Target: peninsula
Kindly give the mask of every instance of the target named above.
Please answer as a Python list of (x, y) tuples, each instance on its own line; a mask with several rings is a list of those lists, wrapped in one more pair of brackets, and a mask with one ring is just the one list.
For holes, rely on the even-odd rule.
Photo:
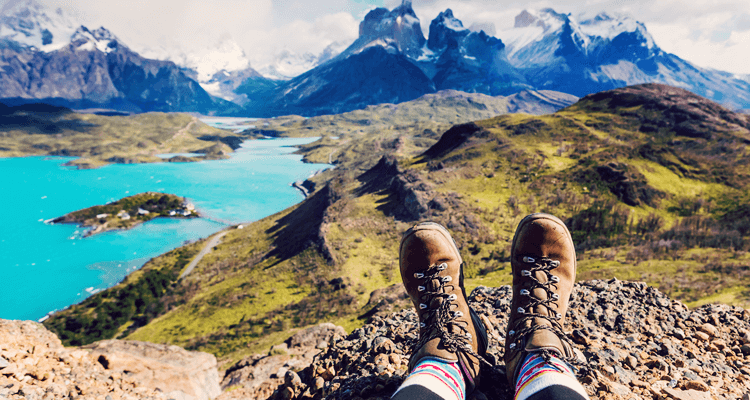
[(200, 216), (192, 204), (185, 199), (176, 195), (152, 192), (147, 192), (123, 198), (117, 201), (104, 205), (95, 206), (72, 212), (51, 221), (53, 223), (76, 223), (83, 227), (91, 228), (85, 233), (86, 237), (99, 233), (117, 229), (130, 229), (142, 223), (157, 217), (192, 218)]
[[(134, 163), (183, 162), (223, 159), (227, 158), (246, 138), (234, 135), (231, 131), (214, 128), (200, 121), (197, 117), (183, 113), (165, 113), (155, 112), (125, 116), (112, 116), (80, 113), (61, 107), (32, 104), (12, 107), (0, 105), (0, 157), (51, 156), (79, 157), (70, 161), (66, 165), (82, 169), (97, 168), (111, 163), (130, 164)], [(164, 154), (200, 154), (199, 158), (180, 156), (167, 159), (158, 157)]]

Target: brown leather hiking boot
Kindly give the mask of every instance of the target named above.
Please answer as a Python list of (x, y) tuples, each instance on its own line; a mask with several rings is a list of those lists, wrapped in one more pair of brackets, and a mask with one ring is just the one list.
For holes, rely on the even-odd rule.
[(564, 223), (558, 218), (548, 214), (537, 213), (526, 216), (520, 223), (515, 233), (511, 251), (511, 262), (513, 278), (513, 294), (510, 318), (508, 324), (505, 347), (506, 374), (510, 384), (514, 386), (523, 358), (530, 352), (540, 352), (546, 357), (552, 353), (567, 361), (574, 361), (576, 357), (570, 341), (564, 333), (562, 327), (576, 275), (576, 258), (574, 246), (570, 233)]
[(471, 393), (479, 383), (480, 361), (487, 349), (487, 334), (484, 325), (468, 304), (463, 282), (462, 258), (453, 239), (447, 230), (437, 223), (425, 222), (415, 226), (405, 232), (401, 241), (399, 252), (400, 270), (404, 285), (413, 302), (420, 321), (419, 339), (409, 363), (409, 372), (424, 357), (433, 357), (452, 362), (458, 361), (465, 380), (467, 394)]

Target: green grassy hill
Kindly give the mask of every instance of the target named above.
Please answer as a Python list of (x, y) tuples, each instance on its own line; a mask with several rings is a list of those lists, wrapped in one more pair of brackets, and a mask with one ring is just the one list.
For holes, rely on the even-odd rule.
[[(468, 290), (478, 285), (496, 286), (510, 283), (510, 241), (516, 224), (529, 212), (550, 212), (566, 220), (577, 243), (580, 279), (615, 278), (646, 281), (690, 305), (716, 301), (750, 307), (750, 214), (749, 175), (750, 117), (734, 113), (683, 90), (660, 85), (642, 85), (588, 96), (574, 105), (549, 116), (515, 114), (456, 125), (440, 135), (414, 129), (390, 129), (369, 134), (353, 131), (334, 139), (326, 137), (301, 151), (312, 159), (334, 152), (338, 167), (315, 177), (317, 190), (301, 204), (240, 229), (232, 229), (186, 279), (176, 278), (202, 244), (195, 244), (154, 259), (120, 285), (57, 314), (44, 323), (72, 345), (112, 336), (175, 344), (216, 354), (225, 364), (281, 341), (297, 328), (327, 320), (351, 328), (358, 326), (375, 305), (370, 292), (399, 282), (397, 248), (401, 233), (417, 220), (431, 219), (451, 229), (465, 259)], [(292, 128), (302, 126), (305, 122), (290, 119)], [(132, 292), (139, 300), (131, 305)]]
[[(64, 108), (50, 108), (40, 111), (37, 106), (0, 107), (0, 157), (12, 157), (38, 155), (76, 156), (81, 158), (69, 163), (80, 168), (95, 168), (111, 162), (122, 163), (163, 162), (155, 155), (166, 153), (206, 153), (201, 159), (213, 159), (222, 158), (233, 151), (231, 146), (242, 142), (230, 132), (210, 127), (191, 115), (174, 113), (148, 113), (129, 116), (103, 116), (92, 114), (80, 114)], [(196, 161), (197, 159), (183, 158), (183, 161)]]

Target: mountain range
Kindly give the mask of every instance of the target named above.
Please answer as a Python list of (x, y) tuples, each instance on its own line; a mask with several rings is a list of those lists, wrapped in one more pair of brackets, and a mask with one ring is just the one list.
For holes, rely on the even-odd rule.
[(0, 17), (0, 31), (4, 34), (0, 38), (0, 97), (6, 103), (44, 102), (77, 108), (106, 107), (135, 112), (152, 111), (192, 111), (208, 113), (226, 106), (226, 102), (212, 97), (194, 80), (188, 77), (182, 68), (171, 62), (147, 59), (134, 52), (106, 28), (92, 30), (74, 23), (62, 10), (50, 13), (34, 1), (17, 3)]
[(375, 103), (406, 101), (437, 90), (450, 89), (494, 95), (507, 95), (525, 89), (558, 91), (580, 96), (639, 83), (663, 83), (686, 89), (735, 109), (749, 108), (750, 104), (750, 82), (732, 74), (698, 67), (659, 48), (643, 24), (627, 16), (602, 13), (590, 19), (581, 19), (549, 9), (522, 12), (516, 17), (514, 28), (502, 34), (503, 40), (479, 31), (469, 30), (448, 8), (430, 22), (428, 39), (423, 36), (419, 19), (407, 0), (393, 10), (378, 8), (369, 12), (361, 23), (359, 38), (337, 57), (279, 86), (264, 101), (249, 105), (248, 111), (254, 114), (276, 115), (284, 110), (305, 115), (347, 111)]
[[(659, 84), (644, 84), (589, 95), (562, 110), (547, 115), (499, 114), (502, 109), (525, 111), (482, 94), (427, 95), (416, 101), (376, 106), (343, 114), (306, 118), (290, 116), (255, 121), (261, 133), (271, 136), (322, 136), (319, 140), (299, 148), (305, 160), (337, 165), (303, 182), (310, 194), (303, 202), (239, 229), (229, 227), (219, 243), (207, 240), (187, 245), (153, 259), (121, 283), (53, 315), (44, 322), (68, 346), (114, 337), (178, 345), (215, 354), (224, 365), (283, 341), (293, 329), (329, 321), (353, 330), (369, 317), (395, 304), (386, 299), (402, 300), (396, 258), (401, 233), (418, 221), (435, 221), (449, 229), (463, 255), (467, 291), (479, 286), (496, 287), (510, 283), (511, 238), (519, 221), (530, 212), (546, 212), (562, 217), (569, 228), (578, 252), (578, 279), (621, 279), (647, 282), (692, 308), (712, 301), (749, 306), (750, 258), (750, 171), (746, 148), (750, 140), (750, 118), (682, 89)], [(180, 278), (187, 265), (204, 248), (211, 248), (211, 256), (202, 259), (191, 273)], [(659, 326), (658, 322), (642, 324), (625, 322), (625, 326)], [(600, 324), (618, 324), (588, 317)]]
[(279, 52), (274, 61), (258, 70), (251, 67), (241, 47), (227, 37), (201, 54), (177, 54), (155, 45), (143, 53), (163, 61), (146, 58), (129, 48), (104, 27), (93, 31), (79, 25), (60, 10), (50, 12), (32, 0), (25, 0), (0, 15), (0, 62), (4, 67), (0, 77), (0, 96), (6, 102), (43, 101), (77, 107), (99, 105), (132, 111), (192, 111), (230, 115), (274, 116), (292, 114), (308, 116), (345, 112), (380, 103), (398, 103), (446, 89), (493, 95), (508, 95), (525, 90), (551, 90), (580, 96), (639, 83), (663, 83), (683, 88), (734, 109), (750, 109), (750, 83), (747, 77), (698, 67), (660, 48), (642, 23), (628, 16), (602, 13), (590, 18), (579, 18), (549, 9), (523, 11), (516, 17), (514, 27), (494, 37), (481, 30), (468, 29), (450, 8), (438, 14), (430, 23), (427, 38), (409, 0), (394, 9), (374, 8), (360, 22), (359, 36), (350, 46), (335, 42), (319, 55)]

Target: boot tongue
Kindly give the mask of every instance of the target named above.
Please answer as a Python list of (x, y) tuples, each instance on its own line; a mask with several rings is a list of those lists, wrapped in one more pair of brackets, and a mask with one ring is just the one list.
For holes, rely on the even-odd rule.
[[(431, 292), (442, 292), (440, 283), (439, 278), (435, 278), (437, 279), (433, 279), (426, 283), (426, 289)], [(431, 309), (436, 309), (443, 303), (443, 298), (439, 296), (434, 296), (429, 305)]]

